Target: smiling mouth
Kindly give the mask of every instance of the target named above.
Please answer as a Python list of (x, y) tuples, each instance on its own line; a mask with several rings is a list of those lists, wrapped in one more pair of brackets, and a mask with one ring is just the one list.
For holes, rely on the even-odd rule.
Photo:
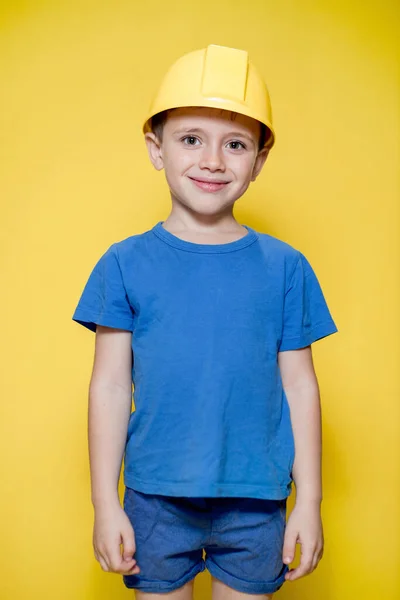
[(190, 180), (198, 187), (204, 191), (209, 192), (213, 192), (221, 190), (225, 186), (230, 182), (226, 181), (218, 180), (213, 180), (201, 178), (197, 178), (189, 177)]

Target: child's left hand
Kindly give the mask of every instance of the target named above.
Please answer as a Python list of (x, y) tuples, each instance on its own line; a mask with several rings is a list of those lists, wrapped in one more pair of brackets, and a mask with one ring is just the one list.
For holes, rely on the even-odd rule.
[(283, 550), (283, 563), (290, 564), (293, 560), (295, 555), (296, 543), (301, 544), (301, 560), (298, 567), (290, 571), (285, 575), (285, 579), (292, 581), (311, 573), (317, 566), (322, 557), (324, 544), (322, 524), (320, 510), (320, 503), (300, 503), (297, 502), (290, 515), (286, 526)]

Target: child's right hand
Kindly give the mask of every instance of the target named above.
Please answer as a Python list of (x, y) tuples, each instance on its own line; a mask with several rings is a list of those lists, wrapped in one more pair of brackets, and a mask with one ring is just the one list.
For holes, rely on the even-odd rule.
[[(104, 571), (128, 575), (140, 573), (140, 569), (133, 556), (136, 551), (136, 547), (134, 530), (128, 517), (120, 505), (117, 503), (111, 508), (96, 508), (93, 535), (93, 544), (95, 557), (98, 561)], [(121, 543), (123, 547), (121, 552)]]

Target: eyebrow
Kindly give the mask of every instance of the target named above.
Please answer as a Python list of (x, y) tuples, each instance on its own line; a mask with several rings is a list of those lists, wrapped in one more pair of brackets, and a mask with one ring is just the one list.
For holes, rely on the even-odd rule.
[[(203, 132), (205, 131), (200, 128), (193, 128), (190, 127), (186, 128), (182, 128), (174, 131), (174, 135), (178, 135), (184, 133), (205, 133)], [(241, 132), (237, 132), (233, 131), (228, 133), (227, 136), (240, 137), (242, 137), (248, 140), (253, 143), (255, 143), (253, 139), (249, 134)]]

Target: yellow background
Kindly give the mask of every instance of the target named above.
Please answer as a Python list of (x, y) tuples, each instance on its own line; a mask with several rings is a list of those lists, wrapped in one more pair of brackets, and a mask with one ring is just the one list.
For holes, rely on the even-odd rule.
[[(243, 1), (229, 0), (193, 2), (79, 1), (18, 1), (1, 2), (0, 32), (1, 226), (1, 445), (2, 469), (0, 503), (1, 524), (0, 597), (5, 600), (101, 600), (133, 597), (118, 575), (104, 573), (94, 558), (91, 545), (93, 515), (90, 497), (86, 428), (88, 383), (92, 367), (94, 335), (70, 320), (90, 270), (109, 244), (145, 230), (167, 217), (171, 205), (163, 175), (154, 171), (147, 158), (140, 125), (163, 72), (180, 54), (213, 43), (247, 49), (269, 84), (278, 139), (261, 176), (234, 208), (237, 220), (285, 240), (306, 254), (316, 271), (339, 332), (313, 346), (324, 417), (324, 492), (325, 556), (312, 576), (284, 585), (277, 598), (301, 600), (393, 600), (399, 596), (400, 532), (399, 353), (399, 41), (399, 6), (397, 1)], [(208, 598), (210, 583), (207, 571), (196, 578), (196, 599)]]

